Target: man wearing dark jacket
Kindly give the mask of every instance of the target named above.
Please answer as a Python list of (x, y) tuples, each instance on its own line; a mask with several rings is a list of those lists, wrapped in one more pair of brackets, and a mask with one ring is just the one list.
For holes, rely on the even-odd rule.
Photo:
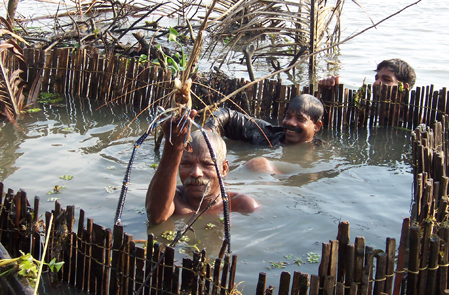
[(308, 143), (319, 144), (320, 140), (315, 138), (315, 133), (320, 130), (322, 123), (322, 118), (324, 110), (322, 103), (312, 95), (302, 94), (292, 99), (287, 109), (281, 126), (275, 126), (265, 121), (259, 119), (255, 119), (242, 113), (225, 108), (221, 108), (214, 113), (205, 124), (205, 128), (219, 132), (221, 135), (233, 140), (240, 140), (259, 145), (268, 145)]
[[(306, 94), (302, 94), (292, 99), (287, 109), (281, 126), (275, 126), (265, 121), (259, 119), (255, 119), (249, 116), (239, 112), (225, 108), (222, 108), (213, 113), (206, 123), (205, 128), (219, 132), (219, 134), (233, 140), (240, 140), (259, 145), (269, 145), (273, 146), (281, 144), (295, 144), (306, 143), (314, 145), (321, 145), (322, 141), (314, 137), (315, 133), (319, 131), (322, 125), (322, 118), (324, 111), (323, 105), (316, 97)], [(247, 169), (254, 172), (262, 172), (279, 174), (283, 173), (271, 162), (262, 156), (251, 160), (244, 164)]]

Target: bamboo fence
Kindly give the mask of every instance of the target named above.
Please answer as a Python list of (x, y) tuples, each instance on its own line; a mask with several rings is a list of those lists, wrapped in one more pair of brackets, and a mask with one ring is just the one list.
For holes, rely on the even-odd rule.
[[(363, 85), (359, 90), (346, 89), (342, 83), (329, 90), (314, 91), (313, 85), (304, 86), (301, 91), (300, 85), (284, 85), (281, 80), (263, 80), (241, 91), (231, 99), (234, 103), (251, 115), (260, 118), (281, 119), (290, 99), (301, 93), (313, 94), (321, 100), (325, 107), (324, 126), (336, 129), (346, 128), (352, 126), (357, 127), (390, 126), (406, 128), (412, 130), (422, 123), (430, 125), (436, 120), (440, 121), (442, 116), (449, 113), (448, 94), (447, 88), (436, 90), (433, 85), (402, 91), (396, 87)], [(122, 57), (115, 55), (105, 57), (79, 49), (75, 50), (57, 48), (48, 52), (35, 49), (24, 49), (24, 56), (27, 63), (26, 68), (22, 68), (27, 81), (31, 85), (35, 79), (39, 82), (41, 92), (69, 93), (73, 95), (98, 100), (105, 103), (123, 103), (142, 109), (147, 107), (154, 108), (163, 103), (159, 99), (173, 90), (173, 76), (162, 69), (137, 59)], [(239, 88), (249, 83), (243, 79), (233, 79), (213, 74), (207, 79), (196, 73), (192, 90), (203, 102), (194, 98), (194, 108), (203, 108), (205, 104), (212, 105)], [(22, 66), (11, 62), (8, 66), (12, 69)], [(234, 104), (225, 101), (224, 106), (235, 108)]]

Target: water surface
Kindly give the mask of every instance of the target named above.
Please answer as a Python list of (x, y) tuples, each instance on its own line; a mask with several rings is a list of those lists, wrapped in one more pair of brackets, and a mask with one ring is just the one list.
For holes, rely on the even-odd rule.
[[(401, 130), (379, 128), (371, 130), (347, 130), (343, 132), (322, 131), (317, 135), (328, 143), (316, 149), (306, 145), (298, 146), (258, 147), (248, 144), (227, 140), (231, 170), (225, 181), (228, 189), (253, 196), (262, 206), (252, 214), (231, 213), (232, 234), (232, 251), (239, 256), (237, 282), (244, 281), (245, 290), (254, 290), (259, 271), (269, 272), (269, 284), (277, 286), (281, 270), (316, 273), (318, 264), (307, 263), (308, 252), (321, 253), (321, 243), (336, 238), (338, 221), (347, 220), (351, 225), (351, 241), (356, 236), (366, 236), (368, 246), (383, 248), (387, 237), (399, 238), (402, 219), (409, 216), (409, 209), (412, 179), (410, 164), (405, 160), (409, 149), (409, 132)], [(112, 227), (121, 186), (133, 144), (148, 126), (148, 116), (142, 116), (117, 139), (127, 124), (136, 114), (132, 111), (112, 107), (97, 110), (94, 104), (76, 98), (68, 100), (66, 106), (61, 108), (44, 107), (44, 111), (19, 121), (26, 135), (6, 123), (0, 135), (1, 157), (0, 177), (7, 188), (24, 189), (29, 197), (39, 196), (41, 201), (40, 214), (54, 208), (53, 201), (56, 197), (63, 207), (76, 204), (76, 217), (82, 207), (87, 217), (106, 227)], [(148, 227), (143, 207), (147, 187), (154, 173), (153, 163), (158, 163), (160, 154), (154, 152), (153, 136), (150, 136), (138, 151), (136, 158), (122, 218), (126, 232), (133, 235), (134, 239), (146, 239), (147, 233), (152, 232), (160, 242), (169, 243), (160, 236), (162, 232), (179, 228), (189, 217), (175, 216), (162, 225)], [(194, 227), (194, 232), (189, 233), (190, 241), (177, 247), (177, 259), (184, 257), (194, 246), (205, 249), (212, 258), (217, 256), (223, 236), (223, 227), (216, 214), (206, 214)], [(256, 156), (264, 156), (275, 162), (285, 175), (249, 174), (242, 165)], [(271, 269), (272, 263), (287, 262), (285, 269)], [(56, 184), (63, 188), (59, 194), (48, 194)], [(209, 222), (218, 226), (210, 230), (204, 229)], [(301, 266), (294, 264), (295, 258), (304, 261)], [(71, 180), (60, 179), (64, 175), (74, 176)]]

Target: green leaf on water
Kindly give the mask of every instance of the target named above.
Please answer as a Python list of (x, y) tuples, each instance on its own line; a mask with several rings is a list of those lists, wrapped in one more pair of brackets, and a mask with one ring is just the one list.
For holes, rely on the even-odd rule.
[(299, 266), (303, 263), (302, 259), (296, 257), (294, 260), (295, 263)]
[(26, 112), (29, 113), (36, 113), (42, 111), (42, 109), (38, 108), (30, 108), (32, 109), (27, 109)]
[(62, 175), (61, 177), (60, 175), (60, 179), (66, 180), (70, 180), (74, 177), (70, 175)]
[(318, 263), (320, 259), (320, 255), (314, 252), (311, 252), (307, 253), (307, 261), (310, 263)]
[[(172, 241), (173, 241), (176, 236), (177, 232), (176, 231), (172, 231), (168, 230), (161, 234), (161, 237), (171, 242)], [(179, 240), (185, 242), (191, 241), (190, 240), (190, 238), (188, 236), (184, 236)]]
[(149, 167), (154, 168), (152, 169), (157, 169), (158, 165), (157, 163), (152, 163), (154, 164), (149, 164)]
[(279, 268), (285, 268), (287, 264), (286, 262), (270, 262), (271, 266), (272, 269)]
[(218, 226), (212, 223), (208, 223), (205, 228), (207, 230), (213, 229), (214, 228)]
[(289, 259), (292, 257), (292, 254), (287, 254), (289, 255), (284, 255), (284, 258)]

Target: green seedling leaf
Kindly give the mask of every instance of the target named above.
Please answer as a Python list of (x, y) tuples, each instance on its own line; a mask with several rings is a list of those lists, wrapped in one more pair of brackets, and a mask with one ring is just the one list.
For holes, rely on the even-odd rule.
[(62, 179), (67, 180), (67, 181), (72, 179), (74, 177), (70, 175), (63, 175), (59, 177), (61, 178), (59, 179)]
[(159, 164), (155, 163), (153, 164), (149, 164), (149, 167), (155, 169), (157, 169), (158, 165)]
[(219, 217), (218, 220), (220, 223), (224, 223), (224, 217)]
[(177, 43), (177, 39), (176, 41), (178, 34), (178, 33), (174, 28), (170, 27), (169, 30), (169, 41), (173, 41)]
[(56, 262), (56, 258), (53, 258), (48, 265), (50, 268), (51, 272), (58, 272), (61, 268), (64, 263), (64, 261), (58, 262)]
[(292, 257), (292, 254), (287, 254), (289, 255), (284, 255), (284, 258), (289, 259)]

